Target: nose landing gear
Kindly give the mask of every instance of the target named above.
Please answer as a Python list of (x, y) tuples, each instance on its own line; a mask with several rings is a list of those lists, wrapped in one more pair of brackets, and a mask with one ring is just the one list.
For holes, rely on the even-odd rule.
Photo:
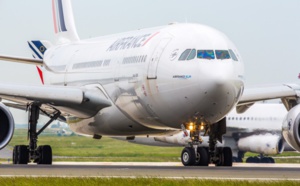
[[(190, 135), (191, 141), (188, 146), (184, 148), (181, 154), (181, 160), (184, 166), (207, 166), (210, 164), (214, 164), (217, 166), (232, 166), (232, 152), (230, 147), (216, 147), (217, 141), (222, 142), (222, 135), (226, 133), (226, 117), (217, 123), (210, 125), (203, 122), (199, 122), (191, 123), (187, 125), (182, 125), (182, 129), (184, 132), (184, 134), (188, 134), (185, 128), (188, 127), (190, 130)], [(205, 131), (203, 135), (209, 135), (209, 147), (200, 147), (202, 140), (200, 135)]]

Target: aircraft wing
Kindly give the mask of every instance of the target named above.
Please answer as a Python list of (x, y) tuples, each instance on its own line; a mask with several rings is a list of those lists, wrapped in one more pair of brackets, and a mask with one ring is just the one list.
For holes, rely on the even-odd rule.
[(11, 101), (18, 104), (9, 103), (11, 102), (5, 104), (14, 108), (21, 109), (32, 102), (39, 102), (42, 106), (43, 109), (50, 110), (54, 108), (59, 110), (65, 115), (69, 115), (74, 116), (80, 118), (88, 118), (93, 116), (97, 113), (102, 109), (111, 106), (111, 102), (103, 91), (98, 86), (80, 87), (51, 86), (28, 86), (20, 85), (0, 84), (0, 98)]
[(242, 113), (246, 111), (246, 110), (256, 102), (261, 101), (275, 99), (281, 99), (287, 110), (290, 110), (293, 106), (297, 105), (297, 98), (299, 98), (300, 94), (300, 86), (296, 84), (282, 84), (284, 85), (265, 86), (261, 87), (245, 88), (245, 89), (242, 96), (239, 101), (237, 107), (237, 111), (238, 113)]
[(1, 55), (0, 53), (0, 60), (8, 61), (13, 62), (23, 63), (28, 64), (39, 65), (43, 65), (43, 60), (39, 59), (35, 59), (22, 57), (11, 56)]

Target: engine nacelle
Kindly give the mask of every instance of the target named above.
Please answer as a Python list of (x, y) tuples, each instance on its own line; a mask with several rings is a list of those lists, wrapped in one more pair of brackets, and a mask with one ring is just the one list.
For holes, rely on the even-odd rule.
[(6, 146), (10, 141), (13, 135), (14, 131), (14, 127), (15, 125), (13, 117), (9, 109), (2, 103), (0, 103), (0, 150)]
[(249, 137), (240, 138), (238, 141), (238, 149), (241, 151), (246, 151), (268, 155), (272, 155), (282, 153), (284, 149), (283, 142), (283, 140), (281, 136), (277, 134), (265, 133), (267, 134), (262, 134), (247, 136)]
[(284, 119), (282, 129), (282, 134), (287, 143), (296, 150), (300, 152), (300, 105), (298, 105), (294, 107), (289, 111)]

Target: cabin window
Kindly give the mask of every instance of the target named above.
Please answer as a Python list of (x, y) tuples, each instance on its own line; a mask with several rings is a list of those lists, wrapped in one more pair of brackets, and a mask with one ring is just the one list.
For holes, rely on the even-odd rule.
[(215, 55), (213, 50), (197, 50), (197, 58), (202, 59), (215, 59)]
[(214, 51), (216, 52), (216, 58), (219, 59), (223, 60), (224, 59), (230, 59), (230, 56), (228, 51), (226, 50), (218, 50)]
[(231, 57), (234, 61), (238, 61), (238, 60), (234, 52), (230, 49), (229, 48), (229, 52)]
[(181, 55), (179, 58), (179, 61), (187, 60), (186, 59), (188, 56), (191, 50), (192, 49), (186, 49)]
[(195, 58), (196, 54), (196, 50), (195, 49), (191, 50), (191, 51), (187, 59), (187, 60), (191, 60)]

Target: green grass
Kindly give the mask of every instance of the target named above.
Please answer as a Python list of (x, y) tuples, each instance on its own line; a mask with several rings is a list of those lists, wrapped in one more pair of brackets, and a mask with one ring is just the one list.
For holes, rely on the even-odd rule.
[(138, 178), (134, 179), (128, 178), (48, 178), (50, 177), (44, 178), (32, 178), (28, 177), (10, 178), (0, 178), (1, 186), (14, 185), (19, 186), (37, 186), (41, 185), (46, 186), (61, 185), (68, 186), (95, 185), (101, 186), (103, 185), (107, 186), (108, 185), (112, 186), (116, 185), (117, 186), (121, 185), (130, 186), (134, 185), (153, 186), (178, 186), (187, 185), (191, 186), (195, 185), (208, 186), (216, 186), (214, 185), (223, 186), (250, 186), (255, 185), (255, 186), (259, 185), (270, 186), (299, 186), (300, 182), (296, 181), (245, 181), (223, 180), (211, 180), (189, 179), (170, 179), (148, 178)]
[[(180, 147), (167, 147), (169, 148), (161, 147), (157, 147), (140, 145), (134, 144), (124, 141), (117, 140), (106, 137), (104, 137), (100, 140), (96, 140), (88, 137), (78, 136), (55, 136), (45, 135), (39, 137), (39, 145), (51, 145), (54, 156), (62, 156), (57, 159), (54, 157), (55, 161), (119, 161), (123, 162), (134, 161), (161, 162), (180, 161), (179, 156), (181, 152), (182, 148)], [(13, 138), (9, 145), (12, 147), (19, 144), (27, 144), (26, 130), (16, 130)], [(68, 159), (62, 158), (64, 157), (68, 157)]]
[[(299, 156), (300, 159), (300, 153), (295, 151), (294, 152), (292, 151), (287, 151), (289, 152), (285, 152), (281, 154), (271, 156), (275, 158), (278, 157), (284, 157), (295, 156)], [(245, 155), (245, 157), (253, 156), (257, 156), (259, 154), (247, 152)]]
[[(39, 138), (39, 145), (51, 145), (53, 150), (54, 161), (93, 161), (102, 162), (106, 161), (111, 162), (180, 162), (180, 155), (183, 147), (157, 147), (134, 144), (124, 141), (117, 140), (106, 137), (104, 137), (100, 140), (96, 140), (88, 137), (79, 136), (75, 135), (71, 136), (62, 136), (50, 135), (46, 133), (48, 135), (41, 135)], [(281, 154), (274, 156), (276, 163), (300, 163), (300, 154), (296, 152), (285, 152)], [(28, 144), (26, 130), (22, 129), (18, 129), (9, 145), (12, 149), (13, 145)], [(299, 158), (288, 158), (284, 159), (278, 158), (283, 156), (299, 156)], [(257, 154), (251, 153), (246, 153), (245, 155), (244, 162), (248, 156), (257, 156)], [(7, 161), (6, 159), (1, 161)]]

